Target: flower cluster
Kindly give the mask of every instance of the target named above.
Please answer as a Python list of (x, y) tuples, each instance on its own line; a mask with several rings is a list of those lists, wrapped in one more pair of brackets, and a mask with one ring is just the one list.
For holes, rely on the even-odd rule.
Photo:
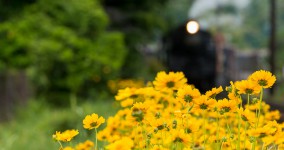
[[(201, 93), (198, 89), (191, 85), (187, 84), (187, 80), (182, 72), (159, 72), (153, 83), (141, 88), (127, 88), (119, 90), (115, 98), (121, 104), (122, 108), (114, 116), (110, 117), (106, 120), (107, 126), (97, 134), (97, 139), (106, 143), (103, 149), (112, 150), (140, 150), (144, 149), (155, 150), (189, 150), (200, 149), (213, 150), (230, 149), (234, 150), (249, 149), (255, 150), (262, 149), (284, 149), (284, 124), (276, 121), (280, 119), (280, 112), (276, 110), (271, 111), (269, 105), (264, 102), (263, 97), (264, 89), (272, 87), (276, 80), (275, 76), (267, 71), (261, 70), (253, 73), (246, 80), (231, 82), (229, 86), (224, 89), (223, 87), (215, 87), (205, 93)], [(92, 115), (86, 117), (84, 121), (84, 127), (88, 129), (94, 128), (99, 124), (104, 122), (104, 119)], [(219, 98), (219, 94), (225, 90), (228, 92), (226, 97)], [(95, 120), (89, 119), (91, 116)]]
[[(79, 134), (78, 130), (71, 129), (73, 130), (67, 130), (62, 133), (58, 131), (53, 135), (53, 139), (54, 139), (59, 142), (60, 146), (60, 150), (90, 150), (95, 147), (96, 150), (97, 148), (97, 138), (96, 138), (96, 142), (95, 145), (92, 141), (88, 140), (82, 143), (77, 144), (75, 147), (75, 148), (69, 146), (65, 147), (60, 143), (63, 142), (68, 142), (77, 135)], [(101, 124), (105, 122), (105, 119), (102, 117), (100, 117), (96, 114), (94, 113), (90, 115), (87, 115), (83, 121), (83, 127), (86, 129), (90, 130), (95, 129), (96, 133), (96, 137), (97, 137), (97, 129)]]

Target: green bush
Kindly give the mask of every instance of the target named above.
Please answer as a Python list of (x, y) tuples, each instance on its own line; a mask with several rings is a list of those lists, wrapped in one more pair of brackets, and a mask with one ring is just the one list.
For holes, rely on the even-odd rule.
[(118, 32), (111, 32), (106, 29), (109, 23), (108, 18), (98, 0), (84, 0), (80, 1), (74, 0), (67, 1), (60, 0), (54, 1), (40, 0), (35, 3), (26, 7), (21, 14), (10, 19), (0, 24), (0, 70), (11, 69), (26, 69), (35, 86), (36, 93), (45, 97), (55, 104), (66, 104), (63, 100), (68, 100), (70, 93), (76, 95), (87, 96), (91, 89), (98, 88), (101, 83), (118, 74), (124, 61), (125, 56), (127, 52), (124, 42), (124, 37), (122, 33)]

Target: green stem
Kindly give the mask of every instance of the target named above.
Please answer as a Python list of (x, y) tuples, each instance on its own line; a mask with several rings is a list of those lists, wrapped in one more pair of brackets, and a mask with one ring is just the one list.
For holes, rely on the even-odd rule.
[(203, 139), (204, 139), (203, 144), (205, 150), (206, 139), (205, 141), (206, 135), (206, 127), (205, 129), (206, 124), (205, 111), (204, 109), (203, 112), (203, 121), (204, 119), (203, 128), (203, 136), (204, 134)]
[(263, 91), (263, 87), (261, 87), (260, 99), (259, 108), (257, 115), (257, 120), (256, 129), (258, 127), (260, 115), (262, 107), (262, 103)]
[[(258, 127), (259, 123), (260, 115), (262, 107), (262, 103), (263, 91), (263, 87), (261, 87), (261, 90), (259, 104), (259, 108), (260, 109), (256, 110), (257, 120), (255, 127), (255, 129)], [(255, 138), (255, 140), (252, 146), (253, 146), (252, 149), (253, 150), (255, 150), (256, 142), (257, 144), (256, 140)]]
[(245, 124), (245, 135), (243, 145), (245, 146), (243, 146), (245, 149), (246, 145), (246, 141), (247, 133), (248, 125), (249, 125), (247, 121)]
[(219, 150), (222, 148), (220, 147), (221, 145), (219, 137), (220, 124), (219, 117), (219, 113), (217, 113), (217, 142), (218, 150)]
[(193, 149), (195, 145), (194, 142), (194, 133), (192, 133), (192, 149)]
[(238, 137), (237, 150), (240, 150), (240, 140), (241, 142), (240, 135), (240, 129), (241, 125), (240, 124), (241, 120), (240, 119), (240, 115), (238, 111)]
[(232, 150), (231, 138), (232, 134), (232, 132), (228, 123), (229, 121), (228, 120), (228, 116), (226, 114), (225, 119), (226, 117), (226, 123), (229, 133), (229, 138), (228, 138), (230, 141), (230, 146)]
[(96, 136), (95, 143), (95, 150), (99, 150), (96, 148), (98, 147), (97, 144), (97, 128), (95, 128), (95, 138)]
[(60, 146), (60, 149), (63, 149), (63, 147), (60, 141), (58, 140), (57, 140)]
[(251, 95), (247, 94), (247, 105), (251, 104), (250, 103), (250, 96)]

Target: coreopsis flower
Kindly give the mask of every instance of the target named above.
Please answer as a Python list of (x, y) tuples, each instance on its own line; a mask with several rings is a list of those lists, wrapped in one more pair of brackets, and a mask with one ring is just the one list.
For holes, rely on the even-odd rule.
[(127, 137), (125, 137), (121, 138), (121, 139), (114, 142), (106, 146), (106, 149), (109, 150), (131, 150), (134, 145), (134, 143), (131, 139)]
[(251, 136), (255, 137), (262, 138), (269, 135), (272, 131), (272, 130), (267, 128), (261, 127), (255, 129), (253, 128), (249, 130), (248, 129), (248, 134)]
[(237, 109), (237, 105), (236, 101), (226, 99), (225, 97), (223, 100), (218, 100), (217, 104), (217, 108), (218, 108), (220, 114), (223, 114), (229, 112), (233, 112)]
[(185, 131), (181, 129), (176, 129), (178, 130), (171, 130), (171, 134), (167, 140), (166, 139), (166, 143), (181, 143), (185, 145), (188, 145), (190, 142), (191, 137), (190, 135), (185, 133)]
[(167, 124), (166, 120), (163, 118), (159, 118), (157, 119), (153, 117), (149, 117), (148, 119), (147, 117), (147, 120), (150, 124), (153, 129), (154, 130), (158, 130), (156, 131), (161, 130), (162, 130), (166, 128)]
[(139, 97), (140, 95), (140, 90), (136, 88), (124, 88), (126, 89), (119, 90), (117, 95), (115, 97), (116, 100), (119, 101), (120, 101), (122, 107), (125, 107), (132, 106)]
[(177, 98), (180, 102), (184, 104), (184, 105), (192, 102), (193, 100), (193, 99), (197, 98), (201, 95), (198, 89), (194, 88), (191, 88), (193, 87), (189, 85), (185, 85), (184, 87), (179, 89), (177, 93)]
[(214, 107), (214, 106), (216, 102), (217, 101), (211, 98), (209, 100), (208, 97), (204, 95), (201, 95), (201, 96), (195, 99), (194, 102), (194, 108), (204, 110), (208, 110)]
[(178, 90), (176, 89), (180, 88), (186, 84), (187, 80), (182, 72), (178, 72), (174, 73), (175, 72), (169, 72), (169, 74), (165, 73), (167, 72), (161, 71), (163, 72), (159, 72), (156, 77), (154, 82), (153, 82), (155, 89), (160, 90), (167, 89)]
[(80, 143), (76, 145), (76, 150), (91, 150), (92, 147), (94, 147), (94, 143), (91, 141), (88, 140), (83, 143)]
[(221, 93), (223, 90), (222, 86), (221, 86), (217, 88), (215, 87), (205, 93), (206, 96), (210, 98), (215, 98), (217, 94)]
[(146, 103), (138, 102), (139, 103), (135, 103), (131, 109), (131, 114), (136, 120), (137, 121), (142, 121), (144, 118), (144, 116), (146, 112), (149, 107), (149, 106), (146, 105)]
[(261, 88), (258, 84), (254, 84), (256, 83), (251, 81), (251, 80), (243, 80), (241, 81), (235, 83), (235, 84), (237, 91), (238, 89), (238, 94), (259, 94), (261, 89)]
[(230, 82), (230, 86), (226, 87), (226, 91), (228, 92), (228, 98), (231, 100), (233, 100), (237, 102), (238, 104), (241, 103), (241, 100), (239, 96), (238, 91), (235, 86), (235, 85), (231, 80)]
[(243, 108), (239, 108), (241, 109), (238, 109), (238, 111), (240, 115), (242, 120), (246, 122), (249, 122), (251, 125), (255, 122), (256, 118), (255, 113), (249, 110), (250, 109), (246, 109), (244, 110)]
[[(250, 105), (245, 105), (245, 109), (246, 108), (252, 111), (257, 111), (255, 110), (259, 109), (260, 101), (257, 101), (257, 102)], [(270, 108), (270, 105), (266, 104), (263, 100), (261, 103), (261, 105), (262, 111), (260, 112), (264, 113), (268, 112)]]
[(191, 118), (187, 121), (183, 121), (182, 124), (182, 128), (186, 131), (184, 132), (188, 134), (191, 133), (195, 133), (199, 131), (200, 125), (201, 127), (200, 121), (198, 121), (198, 120), (194, 118)]
[(149, 150), (169, 150), (169, 149), (164, 147), (161, 145), (155, 145)]
[(266, 115), (264, 116), (266, 120), (272, 120), (270, 121), (275, 120), (279, 120), (281, 115), (279, 111), (280, 110), (273, 110), (275, 111), (271, 111), (264, 114)]
[(261, 71), (257, 71), (252, 74), (247, 78), (252, 81), (256, 84), (257, 84), (262, 87), (264, 88), (268, 88), (272, 87), (272, 86), (275, 82), (276, 81), (276, 77), (274, 75), (273, 76), (271, 72), (263, 70), (259, 70)]
[(151, 144), (155, 145), (159, 145), (163, 143), (164, 140), (165, 142), (166, 138), (166, 137), (161, 134), (152, 134), (150, 141)]
[(110, 129), (109, 131), (109, 128), (105, 128), (104, 130), (100, 130), (97, 135), (97, 139), (101, 141), (107, 141), (107, 140), (111, 135), (112, 134)]
[(56, 132), (53, 136), (54, 139), (58, 141), (68, 142), (72, 140), (72, 138), (73, 138), (80, 133), (79, 132), (78, 130), (71, 129), (73, 130), (67, 130), (61, 133), (60, 131), (56, 131)]
[(90, 129), (98, 128), (101, 124), (105, 122), (105, 120), (102, 116), (100, 117), (96, 114), (94, 113), (90, 115), (87, 115), (83, 121), (83, 125), (85, 129), (87, 129), (92, 130)]
[(133, 105), (134, 101), (133, 99), (127, 99), (120, 102), (120, 103), (122, 107), (128, 107)]

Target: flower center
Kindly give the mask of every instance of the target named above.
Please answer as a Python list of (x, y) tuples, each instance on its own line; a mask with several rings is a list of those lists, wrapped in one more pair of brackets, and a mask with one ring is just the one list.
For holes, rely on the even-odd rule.
[(189, 102), (188, 103), (192, 101), (192, 97), (189, 95), (185, 95), (184, 98), (185, 102)]
[(203, 104), (200, 105), (200, 108), (203, 109), (207, 109), (208, 105), (207, 105), (203, 103)]
[(224, 107), (221, 109), (225, 111), (223, 112), (228, 112), (232, 109), (229, 107)]
[(93, 122), (89, 125), (92, 127), (96, 127), (98, 125), (97, 122)]
[(258, 83), (258, 84), (262, 86), (266, 86), (267, 85), (267, 81), (262, 79), (263, 80), (259, 80)]
[(174, 87), (175, 83), (172, 81), (168, 81), (170, 82), (166, 82), (168, 83), (166, 84), (168, 88), (170, 88)]
[(177, 136), (173, 142), (175, 143), (178, 142), (182, 142), (183, 141), (182, 138), (178, 137)]
[(245, 88), (245, 93), (248, 94), (252, 94), (253, 92), (253, 90), (248, 88), (246, 90)]
[(248, 118), (246, 116), (242, 115), (241, 116), (242, 120), (247, 121), (248, 121)]
[(192, 133), (192, 130), (189, 128), (187, 128), (185, 129), (186, 133)]

